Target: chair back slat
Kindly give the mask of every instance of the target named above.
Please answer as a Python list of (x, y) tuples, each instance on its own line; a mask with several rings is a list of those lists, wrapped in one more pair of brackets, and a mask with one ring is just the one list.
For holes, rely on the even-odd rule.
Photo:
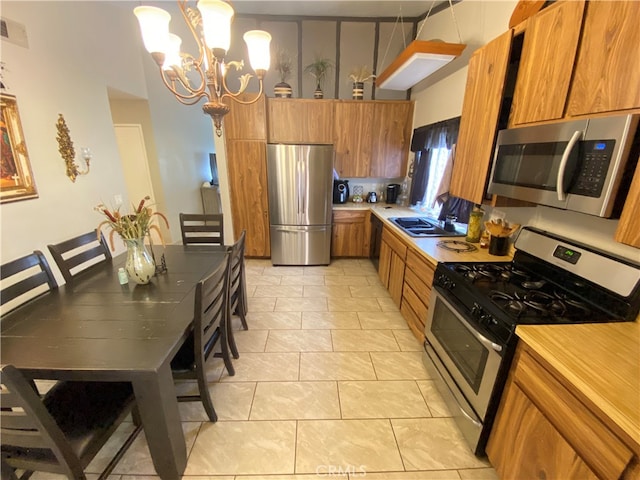
[(206, 355), (205, 346), (209, 345), (212, 338), (219, 333), (221, 322), (225, 321), (225, 317), (228, 307), (228, 272), (230, 255), (228, 252), (223, 263), (206, 277), (197, 284), (195, 296), (194, 333), (194, 345), (197, 355)]
[(5, 415), (2, 416), (3, 424), (1, 430), (3, 444), (24, 448), (29, 448), (50, 449), (50, 443), (44, 439), (40, 432), (37, 430), (23, 430), (18, 427), (10, 427), (9, 425), (5, 425)]
[(215, 244), (222, 245), (224, 242), (224, 237), (223, 214), (190, 214), (180, 213), (179, 217), (183, 244)]
[(244, 256), (246, 231), (243, 231), (239, 239), (232, 247), (232, 255), (230, 269), (230, 284), (229, 288), (230, 292), (230, 310), (234, 311), (236, 306), (243, 291), (244, 273)]
[[(99, 233), (94, 230), (54, 245), (47, 245), (66, 282), (71, 282), (75, 275), (95, 264), (111, 260), (112, 256), (102, 232)], [(73, 253), (76, 249), (82, 249), (77, 252)], [(73, 268), (77, 270), (72, 273)]]
[(16, 300), (14, 307), (23, 303), (52, 289), (57, 288), (57, 283), (46, 259), (41, 251), (36, 250), (33, 253), (4, 264), (0, 268), (0, 279), (2, 282), (2, 288), (0, 294), (0, 305), (4, 305), (11, 301)]

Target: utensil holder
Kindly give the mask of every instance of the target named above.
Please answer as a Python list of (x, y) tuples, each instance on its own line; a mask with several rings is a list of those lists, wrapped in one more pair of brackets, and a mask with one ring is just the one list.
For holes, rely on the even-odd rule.
[(509, 248), (509, 237), (501, 237), (491, 236), (489, 244), (489, 254), (499, 256), (504, 256), (508, 254)]

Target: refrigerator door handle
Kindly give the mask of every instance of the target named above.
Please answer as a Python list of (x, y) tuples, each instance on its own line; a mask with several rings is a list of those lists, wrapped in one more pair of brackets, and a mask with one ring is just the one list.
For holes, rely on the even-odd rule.
[(297, 203), (298, 223), (300, 223), (302, 209), (301, 205), (302, 193), (302, 177), (300, 165), (300, 161), (299, 158), (296, 162), (296, 173), (297, 179), (296, 183), (297, 191), (296, 199)]
[(299, 184), (301, 193), (301, 200), (300, 202), (302, 207), (301, 212), (304, 219), (307, 215), (307, 188), (305, 180), (307, 179), (306, 167), (306, 163), (304, 160), (300, 160), (300, 180)]

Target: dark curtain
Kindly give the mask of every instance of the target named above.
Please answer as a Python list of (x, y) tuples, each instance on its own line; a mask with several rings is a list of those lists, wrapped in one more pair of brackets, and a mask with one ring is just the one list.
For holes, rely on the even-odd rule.
[(411, 151), (415, 152), (412, 185), (409, 199), (411, 205), (414, 205), (423, 199), (429, 180), (428, 175), (430, 159), (430, 149), (441, 146), (443, 139), (450, 150), (457, 141), (460, 121), (460, 117), (456, 117), (451, 119), (446, 120), (414, 129), (411, 145)]

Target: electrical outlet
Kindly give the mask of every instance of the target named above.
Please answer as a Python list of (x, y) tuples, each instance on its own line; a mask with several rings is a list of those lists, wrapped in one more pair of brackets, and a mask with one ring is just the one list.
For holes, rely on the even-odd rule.
[(115, 195), (114, 196), (114, 201), (115, 207), (119, 207), (121, 206), (123, 202), (122, 195), (118, 194), (117, 194)]

